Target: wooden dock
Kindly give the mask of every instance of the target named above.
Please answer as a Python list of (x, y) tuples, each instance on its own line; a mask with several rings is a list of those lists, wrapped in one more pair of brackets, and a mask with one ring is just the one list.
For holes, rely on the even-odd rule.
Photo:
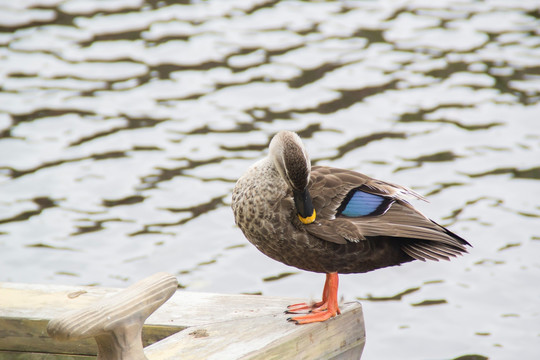
[[(231, 295), (175, 291), (173, 296), (144, 321), (143, 335), (144, 353), (149, 360), (180, 359), (333, 359), (360, 359), (365, 341), (365, 332), (361, 305), (357, 302), (346, 303), (341, 306), (342, 314), (325, 322), (299, 326), (286, 321), (289, 315), (283, 313), (287, 305), (306, 300), (252, 295)], [(47, 333), (47, 326), (50, 320), (60, 317), (69, 310), (84, 309), (104, 298), (112, 297), (124, 289), (93, 287), (6, 283), (0, 283), (0, 360), (25, 359), (85, 360), (95, 358), (97, 351), (96, 342), (91, 338), (75, 341), (58, 341), (51, 339)]]

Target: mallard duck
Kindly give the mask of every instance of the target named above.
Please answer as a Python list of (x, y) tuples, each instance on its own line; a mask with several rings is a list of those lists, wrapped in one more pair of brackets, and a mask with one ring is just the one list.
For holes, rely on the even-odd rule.
[(286, 312), (297, 315), (288, 320), (301, 324), (324, 321), (340, 313), (338, 305), (338, 273), (362, 273), (415, 260), (446, 260), (466, 252), (467, 241), (423, 215), (408, 202), (408, 198), (425, 199), (420, 195), (405, 187), (372, 178), (354, 171), (324, 166), (312, 166), (307, 152), (299, 136), (295, 132), (281, 131), (274, 136), (270, 143), (268, 156), (256, 162), (238, 180), (232, 193), (232, 208), (236, 223), (248, 240), (270, 258), (303, 270), (327, 274), (321, 302), (309, 305), (305, 303), (290, 305)]

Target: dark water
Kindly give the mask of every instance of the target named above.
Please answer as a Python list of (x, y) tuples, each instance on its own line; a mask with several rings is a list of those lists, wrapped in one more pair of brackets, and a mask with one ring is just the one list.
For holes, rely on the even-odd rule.
[(231, 189), (243, 170), (262, 156), (272, 135), (280, 129), (295, 130), (303, 137), (314, 162), (357, 170), (375, 177), (409, 186), (429, 198), (431, 204), (415, 203), (427, 215), (468, 239), (474, 246), (469, 255), (448, 263), (415, 263), (365, 274), (342, 276), (340, 288), (345, 301), (362, 298), (369, 335), (363, 359), (448, 359), (474, 353), (493, 359), (540, 359), (540, 27), (538, 1), (353, 1), (304, 2), (296, 1), (109, 1), (0, 1), (0, 281), (124, 286), (157, 271), (172, 272), (187, 290), (319, 298), (324, 276), (302, 272), (267, 259), (248, 243), (234, 224), (229, 206)]

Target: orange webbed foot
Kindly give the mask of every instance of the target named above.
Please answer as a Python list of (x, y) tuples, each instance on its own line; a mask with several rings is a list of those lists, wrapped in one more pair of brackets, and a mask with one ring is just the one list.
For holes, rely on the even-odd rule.
[(322, 322), (334, 317), (340, 313), (339, 309), (330, 310), (326, 309), (327, 310), (322, 310), (315, 312), (310, 313), (305, 315), (292, 317), (287, 319), (289, 321), (299, 325), (317, 322)]
[(330, 273), (326, 275), (326, 280), (323, 292), (323, 301), (309, 305), (306, 303), (299, 303), (288, 306), (286, 313), (293, 314), (301, 314), (308, 310), (310, 313), (303, 315), (289, 318), (286, 320), (299, 324), (305, 324), (324, 321), (340, 314), (337, 298), (338, 280), (338, 273)]

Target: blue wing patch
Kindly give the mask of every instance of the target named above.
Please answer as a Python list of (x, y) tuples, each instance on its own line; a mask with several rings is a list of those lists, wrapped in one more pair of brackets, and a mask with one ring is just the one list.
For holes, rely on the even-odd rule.
[(344, 203), (340, 207), (342, 215), (349, 217), (358, 217), (372, 215), (377, 215), (384, 214), (393, 201), (382, 196), (372, 194), (357, 190), (353, 190), (345, 199)]

